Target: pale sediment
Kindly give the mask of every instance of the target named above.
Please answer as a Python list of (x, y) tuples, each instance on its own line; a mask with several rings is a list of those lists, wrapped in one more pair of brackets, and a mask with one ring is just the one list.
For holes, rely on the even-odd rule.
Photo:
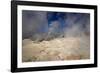
[(84, 37), (81, 38), (77, 37), (69, 37), (67, 38), (57, 38), (49, 41), (45, 41), (45, 40), (41, 42), (35, 42), (29, 39), (25, 39), (23, 40), (22, 57), (22, 61), (24, 62), (39, 61), (48, 61), (63, 60), (76, 60), (85, 59), (89, 59), (90, 57), (90, 43), (88, 38)]

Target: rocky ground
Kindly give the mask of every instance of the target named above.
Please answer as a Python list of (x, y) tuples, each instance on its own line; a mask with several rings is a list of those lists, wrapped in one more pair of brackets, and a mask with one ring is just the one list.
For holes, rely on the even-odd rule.
[(22, 43), (23, 44), (22, 47), (23, 47), (22, 50), (22, 61), (25, 62), (40, 61), (54, 61), (58, 60), (56, 61), (61, 60), (76, 60), (85, 59), (89, 59), (90, 57), (90, 46), (89, 37), (86, 36), (84, 37), (79, 38), (81, 37), (72, 37), (60, 38), (56, 38), (52, 40), (46, 41), (45, 40), (40, 42), (36, 42), (29, 39), (24, 39)]

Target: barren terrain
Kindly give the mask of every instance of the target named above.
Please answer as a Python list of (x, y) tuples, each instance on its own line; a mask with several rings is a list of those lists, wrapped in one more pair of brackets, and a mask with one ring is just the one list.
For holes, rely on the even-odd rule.
[(85, 59), (89, 59), (90, 57), (90, 46), (89, 37), (87, 36), (83, 36), (85, 37), (72, 37), (60, 38), (56, 38), (52, 40), (47, 41), (45, 40), (40, 42), (36, 42), (29, 39), (24, 39), (22, 43), (23, 44), (22, 47), (23, 47), (22, 50), (22, 61), (25, 62), (40, 61), (48, 61), (63, 60), (76, 60)]

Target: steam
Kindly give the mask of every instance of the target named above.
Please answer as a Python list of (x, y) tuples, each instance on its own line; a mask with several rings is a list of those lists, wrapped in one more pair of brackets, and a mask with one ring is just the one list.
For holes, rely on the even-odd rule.
[(23, 10), (23, 11), (22, 15), (23, 13), (22, 20), (22, 31), (23, 39), (26, 38), (28, 38), (32, 36), (33, 34), (35, 37), (35, 33), (36, 35), (37, 36), (36, 32), (37, 33), (40, 33), (41, 29), (41, 28), (45, 30), (48, 28), (47, 22), (48, 24), (47, 17), (46, 19), (47, 12), (43, 12), (39, 11), (41, 12), (37, 11), (39, 12), (35, 11), (29, 11)]
[[(24, 9), (23, 14), (23, 33), (22, 31), (23, 35), (23, 39), (28, 38), (29, 38), (34, 41), (38, 41), (39, 42), (45, 40), (51, 40), (55, 38), (71, 37), (80, 37), (89, 35), (90, 31), (90, 16), (89, 14), (81, 13), (65, 13), (65, 15), (63, 19), (60, 17), (58, 17), (58, 20), (55, 20), (51, 21), (50, 25), (47, 17), (48, 12), (38, 11), (25, 11)], [(62, 19), (64, 23), (61, 22)], [(61, 25), (64, 25), (62, 28)], [(52, 16), (53, 11), (51, 14)]]
[[(90, 57), (90, 15), (86, 13), (65, 13), (64, 16), (65, 14), (64, 18), (62, 17), (58, 17), (58, 19), (53, 20), (49, 21), (48, 16), (47, 17), (48, 12), (38, 11), (23, 11), (23, 15), (22, 17), (23, 21), (22, 22), (23, 39), (22, 58), (23, 62), (36, 61), (40, 61), (63, 60), (70, 60), (89, 59)], [(51, 12), (51, 16), (52, 14), (54, 12)]]

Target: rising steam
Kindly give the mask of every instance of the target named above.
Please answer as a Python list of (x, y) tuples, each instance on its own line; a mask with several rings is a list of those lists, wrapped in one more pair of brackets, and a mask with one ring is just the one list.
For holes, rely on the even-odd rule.
[[(63, 19), (61, 14), (58, 18), (57, 20), (56, 18), (50, 21), (47, 18), (47, 16), (48, 12), (36, 11), (23, 11), (23, 49), (22, 53), (23, 57), (22, 58), (23, 62), (30, 61), (42, 61), (59, 60), (73, 60), (78, 59), (76, 60), (83, 59), (89, 59), (90, 57), (90, 16), (89, 14), (81, 13), (65, 13)], [(53, 14), (54, 12), (51, 12), (51, 16)]]

